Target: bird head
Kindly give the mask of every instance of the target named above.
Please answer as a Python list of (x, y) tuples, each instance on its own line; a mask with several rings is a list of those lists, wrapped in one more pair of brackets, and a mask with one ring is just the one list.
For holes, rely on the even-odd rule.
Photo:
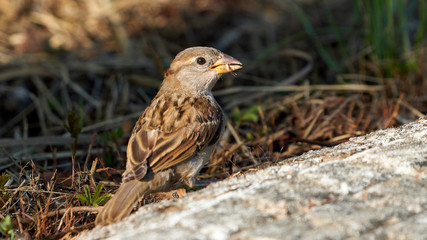
[(216, 49), (208, 47), (192, 47), (184, 50), (179, 53), (172, 62), (169, 69), (165, 72), (165, 82), (169, 82), (168, 85), (180, 85), (189, 90), (194, 90), (198, 92), (202, 92), (211, 91), (218, 79), (222, 74), (234, 71), (242, 68), (242, 63), (234, 58)]

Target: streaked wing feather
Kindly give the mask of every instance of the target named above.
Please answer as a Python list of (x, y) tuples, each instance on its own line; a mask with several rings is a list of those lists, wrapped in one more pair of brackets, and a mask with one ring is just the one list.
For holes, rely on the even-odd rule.
[(173, 136), (173, 137), (167, 139), (167, 143), (165, 145), (170, 148), (156, 149), (154, 151), (153, 157), (149, 159), (149, 164), (152, 168), (153, 172), (158, 172), (168, 168), (176, 165), (186, 160), (192, 156), (196, 153), (197, 146), (196, 141), (198, 135), (189, 129), (184, 128), (179, 131), (185, 134), (177, 134), (177, 137)]
[(158, 172), (183, 162), (193, 156), (198, 151), (204, 150), (209, 144), (212, 137), (219, 125), (216, 120), (212, 122), (208, 122), (193, 124), (193, 127), (184, 127), (171, 136), (168, 136), (166, 145), (170, 148), (155, 149), (152, 156), (149, 160), (149, 164), (152, 168), (154, 172)]
[[(203, 97), (193, 101), (186, 97), (182, 104), (174, 105), (170, 99), (155, 99), (140, 118), (137, 123), (132, 136), (128, 145), (128, 161), (126, 170), (123, 175), (124, 179), (141, 179), (145, 176), (148, 165), (156, 173), (179, 164), (187, 160), (196, 154), (197, 151), (202, 151), (207, 147), (215, 143), (222, 129), (222, 113), (215, 103)], [(191, 119), (183, 117), (171, 118), (163, 118), (166, 112), (168, 116), (174, 113), (183, 116), (192, 116)], [(171, 109), (171, 107), (175, 107), (174, 111), (165, 109)], [(169, 95), (162, 95), (163, 98)]]

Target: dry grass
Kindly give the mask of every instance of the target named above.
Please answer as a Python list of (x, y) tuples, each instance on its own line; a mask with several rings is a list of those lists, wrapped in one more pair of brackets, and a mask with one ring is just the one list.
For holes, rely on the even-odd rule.
[[(413, 67), (403, 71), (385, 71), (383, 63), (372, 58), (372, 48), (363, 46), (363, 33), (354, 30), (357, 24), (348, 7), (349, 1), (327, 1), (328, 7), (315, 1), (301, 1), (300, 5), (317, 31), (317, 35), (304, 33), (293, 7), (283, 1), (268, 0), (263, 3), (242, 1), (155, 1), (141, 0), (137, 1), (7, 0), (0, 5), (0, 172), (7, 172), (12, 178), (11, 185), (0, 190), (0, 221), (8, 215), (13, 217), (13, 226), (19, 235), (31, 239), (66, 239), (78, 232), (93, 227), (93, 220), (99, 207), (88, 206), (75, 198), (87, 184), (94, 192), (98, 183), (104, 183), (108, 192), (113, 192), (120, 182), (120, 175), (124, 167), (127, 140), (134, 123), (156, 92), (164, 71), (176, 53), (188, 46), (207, 45), (216, 47), (242, 61), (245, 67), (234, 76), (224, 76), (213, 92), (226, 112), (228, 127), (208, 166), (202, 170), (200, 178), (202, 185), (282, 161), (312, 149), (336, 145), (349, 139), (379, 129), (397, 126), (422, 116), (427, 112), (427, 48), (422, 43), (400, 57), (414, 61)], [(81, 116), (82, 130), (79, 134), (77, 145), (64, 127), (69, 110)], [(319, 43), (327, 53), (338, 58), (340, 72), (331, 69), (318, 52)], [(330, 24), (324, 17), (330, 11), (336, 19), (345, 39), (324, 27)], [(339, 54), (338, 41), (344, 41), (346, 56)], [(122, 129), (124, 134), (118, 134), (117, 129)], [(312, 36), (317, 37), (313, 45)]]

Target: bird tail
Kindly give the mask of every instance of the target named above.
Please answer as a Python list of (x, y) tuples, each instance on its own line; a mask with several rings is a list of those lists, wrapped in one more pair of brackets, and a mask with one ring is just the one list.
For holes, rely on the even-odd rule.
[(137, 180), (133, 180), (128, 182), (122, 183), (118, 190), (112, 199), (110, 199), (101, 211), (97, 216), (95, 222), (96, 225), (101, 225), (105, 226), (111, 224), (129, 216), (135, 204), (141, 197), (145, 195), (148, 189), (146, 184)]

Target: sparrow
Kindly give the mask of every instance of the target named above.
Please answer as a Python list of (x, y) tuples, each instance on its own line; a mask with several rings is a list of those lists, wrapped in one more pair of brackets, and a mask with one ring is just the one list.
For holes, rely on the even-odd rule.
[(165, 73), (163, 82), (157, 94), (139, 118), (134, 128), (127, 147), (127, 158), (126, 169), (122, 176), (122, 183), (112, 199), (108, 201), (96, 218), (95, 225), (107, 225), (118, 221), (128, 216), (140, 198), (150, 193), (167, 191), (187, 186), (194, 187), (195, 179), (201, 169), (207, 162), (216, 143), (222, 134), (224, 126), (223, 113), (221, 108), (212, 95), (211, 90), (221, 75), (242, 68), (242, 63), (216, 49), (208, 47), (190, 47), (178, 53)]

